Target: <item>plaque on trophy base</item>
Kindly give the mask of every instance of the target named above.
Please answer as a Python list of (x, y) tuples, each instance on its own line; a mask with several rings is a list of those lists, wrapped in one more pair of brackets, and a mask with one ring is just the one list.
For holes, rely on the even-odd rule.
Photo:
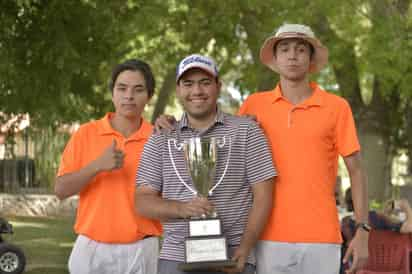
[(186, 238), (185, 243), (185, 263), (179, 264), (179, 269), (183, 271), (209, 271), (215, 271), (224, 267), (232, 267), (236, 266), (236, 262), (229, 259), (226, 238), (222, 235), (218, 236), (200, 236), (190, 237)]
[(196, 271), (200, 270), (204, 271), (211, 270), (211, 271), (225, 267), (234, 267), (237, 263), (229, 259), (226, 239), (223, 235), (221, 222), (219, 218), (206, 218), (204, 219), (195, 219), (189, 220), (189, 236), (185, 240), (185, 263), (179, 264), (179, 269), (183, 271)]

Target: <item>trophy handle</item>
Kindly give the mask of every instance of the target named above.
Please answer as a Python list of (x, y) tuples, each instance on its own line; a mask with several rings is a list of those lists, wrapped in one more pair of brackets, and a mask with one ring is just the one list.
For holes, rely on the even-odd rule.
[[(231, 139), (232, 138), (228, 137), (229, 141), (229, 148), (228, 155), (225, 167), (222, 175), (217, 183), (209, 190), (208, 195), (210, 196), (212, 195), (214, 190), (220, 185), (224, 178), (228, 168), (231, 155), (232, 144), (231, 143)], [(224, 135), (220, 142), (217, 138), (216, 141), (216, 143), (219, 148), (223, 148), (225, 146), (226, 142), (226, 138)]]
[(226, 139), (224, 135), (223, 138), (220, 139), (220, 141), (217, 137), (216, 139), (216, 143), (219, 148), (223, 148), (224, 147), (226, 143)]
[(181, 151), (183, 147), (183, 145), (182, 143), (178, 144), (176, 139), (168, 139), (168, 145), (169, 155), (172, 165), (177, 176), (182, 184), (190, 191), (196, 196), (198, 194), (196, 190), (195, 190), (186, 183), (185, 183), (177, 169), (175, 164), (171, 150), (171, 142), (174, 142), (174, 148), (175, 146), (176, 150)]

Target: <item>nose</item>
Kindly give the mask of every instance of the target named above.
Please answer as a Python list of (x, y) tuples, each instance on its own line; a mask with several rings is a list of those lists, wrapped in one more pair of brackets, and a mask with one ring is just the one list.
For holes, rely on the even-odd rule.
[(198, 82), (194, 82), (192, 88), (192, 94), (199, 94), (203, 93), (203, 88), (201, 82), (197, 81)]
[(125, 99), (132, 100), (134, 97), (134, 92), (132, 88), (128, 88), (124, 94)]
[(296, 59), (297, 54), (297, 50), (295, 49), (290, 49), (288, 52), (288, 58), (291, 59)]

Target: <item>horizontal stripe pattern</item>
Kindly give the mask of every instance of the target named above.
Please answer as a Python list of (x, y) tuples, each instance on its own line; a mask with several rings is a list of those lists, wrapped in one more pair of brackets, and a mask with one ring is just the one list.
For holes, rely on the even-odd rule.
[[(198, 137), (211, 138), (209, 137), (225, 138), (225, 145), (217, 151), (217, 160), (214, 184), (222, 177), (228, 160), (229, 160), (228, 168), (222, 182), (208, 199), (213, 202), (223, 226), (223, 233), (227, 238), (229, 246), (234, 246), (238, 245), (247, 221), (249, 211), (253, 200), (251, 186), (276, 176), (276, 171), (273, 165), (270, 149), (263, 132), (254, 121), (248, 118), (230, 115), (219, 111), (215, 123), (208, 129), (202, 132), (197, 131), (189, 127), (185, 115), (177, 124), (175, 130), (168, 134), (153, 134), (146, 144), (140, 161), (137, 179), (137, 185), (148, 185), (159, 192), (164, 199), (186, 201), (193, 199), (194, 195), (180, 180), (173, 167), (169, 152), (168, 143), (170, 143), (173, 160), (180, 176), (186, 184), (194, 188), (190, 175), (186, 168), (183, 151), (178, 149), (171, 140), (176, 140), (178, 144), (189, 138)], [(164, 237), (160, 258), (177, 261), (184, 261), (184, 240), (188, 235), (188, 223), (183, 220), (174, 220), (163, 223)], [(231, 145), (230, 159), (228, 156)]]

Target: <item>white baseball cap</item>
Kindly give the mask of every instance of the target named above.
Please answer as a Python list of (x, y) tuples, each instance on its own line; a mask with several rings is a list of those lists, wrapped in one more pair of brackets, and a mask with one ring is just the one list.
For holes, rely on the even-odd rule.
[(215, 77), (218, 77), (218, 70), (214, 60), (208, 57), (197, 54), (193, 54), (186, 57), (182, 60), (180, 62), (177, 67), (176, 72), (176, 82), (178, 82), (181, 77), (184, 73), (190, 69), (194, 68), (198, 68), (203, 70)]

